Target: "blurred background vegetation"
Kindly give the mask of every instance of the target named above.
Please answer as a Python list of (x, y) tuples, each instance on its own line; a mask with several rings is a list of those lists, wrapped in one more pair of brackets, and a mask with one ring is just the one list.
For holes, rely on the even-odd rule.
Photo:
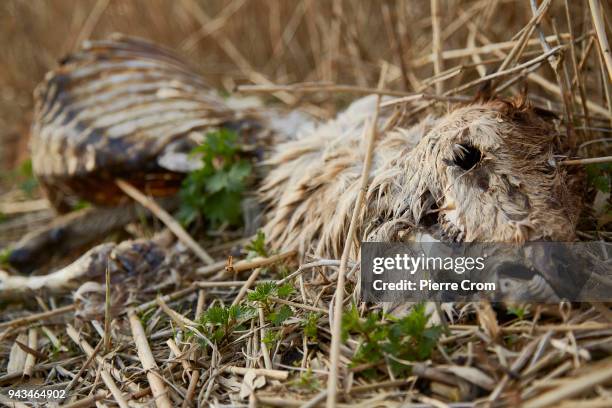
[[(5, 0), (0, 3), (0, 166), (3, 171), (19, 168), (27, 158), (27, 145), (34, 87), (62, 56), (77, 48), (79, 43), (89, 38), (103, 38), (114, 31), (144, 37), (172, 48), (198, 69), (213, 86), (229, 94), (238, 83), (279, 84), (307, 81), (322, 81), (375, 87), (382, 60), (392, 64), (387, 88), (410, 91), (433, 91), (434, 87), (425, 80), (433, 75), (432, 40), (432, 23), (429, 0), (392, 1), (306, 0), (267, 1), (263, 0), (132, 0), (128, 1), (110, 0)], [(456, 50), (509, 41), (533, 17), (529, 1), (499, 0), (443, 0), (440, 9), (441, 51)], [(540, 28), (546, 35), (569, 34), (567, 14), (571, 17), (574, 37), (583, 39), (576, 44), (576, 58), (588, 97), (605, 111), (610, 109), (606, 96), (611, 84), (602, 73), (598, 46), (592, 44), (593, 30), (587, 0), (554, 1)], [(444, 81), (444, 89), (450, 89), (496, 67), (512, 46), (485, 52), (448, 58), (443, 53), (442, 70), (462, 66), (463, 70)], [(346, 94), (314, 93), (283, 101), (297, 105), (305, 99), (321, 108), (320, 115), (327, 116), (356, 96)], [(556, 86), (557, 82), (552, 68), (545, 64), (536, 72), (540, 79), (530, 83), (530, 93), (542, 95), (551, 106), (561, 107), (561, 96), (545, 84)], [(525, 59), (543, 51), (534, 34), (524, 54)], [(563, 63), (572, 75), (572, 61), (567, 52)], [(604, 15), (609, 17), (610, 3), (603, 1)]]

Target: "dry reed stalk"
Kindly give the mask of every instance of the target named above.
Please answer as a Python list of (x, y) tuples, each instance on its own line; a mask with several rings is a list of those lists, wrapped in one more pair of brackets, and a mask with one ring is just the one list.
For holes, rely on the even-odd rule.
[[(531, 81), (537, 84), (549, 92), (562, 97), (562, 92), (558, 86), (540, 75), (533, 72), (529, 72), (526, 77)], [(605, 117), (609, 117), (608, 110), (588, 99), (584, 102), (588, 109)], [(490, 43), (487, 38), (478, 32), (478, 27), (474, 26), (470, 21), (467, 25), (476, 30), (480, 39)], [(586, 58), (587, 52), (579, 65), (579, 72), (586, 62)], [(496, 55), (507, 58), (507, 55), (500, 51), (496, 51)], [(578, 94), (578, 99), (582, 104), (583, 101)], [(587, 45), (587, 51), (591, 48)]]
[[(270, 80), (260, 73), (254, 70), (252, 66), (249, 62), (223, 33), (219, 31), (214, 31), (210, 33), (226, 53), (242, 71), (242, 72), (254, 82), (259, 84), (268, 85), (273, 84)], [(207, 13), (194, 0), (183, 0), (183, 2), (192, 12), (192, 16), (203, 26), (207, 25), (211, 20)], [(286, 92), (278, 92), (273, 94), (288, 105), (294, 105), (297, 101), (294, 96)]]
[(184, 353), (179, 349), (177, 345), (174, 341), (173, 339), (167, 339), (166, 343), (175, 356), (175, 359), (180, 359), (182, 365), (184, 370), (188, 372), (189, 372), (194, 369), (193, 368), (190, 362), (184, 358), (182, 357)]
[(222, 369), (222, 371), (227, 372), (234, 374), (241, 375), (245, 375), (251, 371), (258, 376), (264, 376), (276, 380), (286, 380), (289, 375), (289, 371), (280, 370), (274, 369), (264, 369), (250, 368), (234, 366), (227, 366)]
[[(198, 288), (194, 283), (192, 285), (169, 294), (163, 296), (159, 298), (164, 302), (168, 302), (176, 300), (188, 295), (198, 290)], [(133, 309), (136, 313), (140, 313), (158, 304), (158, 299), (156, 299), (146, 302), (138, 306)]]
[(290, 258), (296, 255), (297, 251), (288, 251), (283, 253), (271, 256), (266, 258), (260, 257), (249, 260), (241, 261), (235, 264), (225, 261), (216, 263), (212, 265), (201, 267), (197, 269), (197, 273), (201, 275), (208, 276), (216, 273), (225, 271), (225, 272), (234, 274), (249, 270), (266, 266), (273, 264), (282, 260)]
[(395, 96), (409, 96), (415, 94), (410, 92), (383, 89), (379, 89), (360, 86), (326, 83), (296, 83), (285, 85), (239, 85), (236, 89), (237, 92), (253, 93), (268, 93), (282, 90), (297, 93), (327, 92), (332, 93), (343, 92), (361, 94), (367, 95), (371, 94)]
[(599, 0), (589, 0), (589, 4), (593, 21), (595, 28), (600, 49), (604, 59), (610, 81), (612, 82), (612, 52), (608, 40), (601, 11), (602, 10), (602, 6)]
[(316, 307), (301, 303), (294, 302), (284, 299), (278, 298), (270, 295), (269, 299), (277, 303), (286, 305), (291, 306), (302, 309), (318, 313), (327, 314), (328, 314), (328, 310), (321, 308)]
[[(435, 75), (439, 75), (443, 68), (441, 37), (440, 36), (440, 20), (441, 16), (439, 8), (439, 0), (431, 0), (432, 37), (432, 53), (434, 56), (433, 62)], [(443, 82), (437, 82), (435, 86), (436, 94), (441, 95), (443, 92)]]
[(244, 297), (247, 293), (250, 288), (257, 279), (261, 270), (261, 268), (255, 268), (247, 280), (241, 288), (238, 294), (234, 299), (232, 302), (232, 306), (238, 305), (239, 303)]
[(247, 0), (233, 0), (216, 16), (205, 24), (197, 31), (184, 40), (180, 44), (179, 48), (185, 51), (191, 51), (200, 41), (214, 32), (222, 29), (227, 24), (230, 17), (231, 17), (244, 6)]
[[(518, 373), (524, 367), (528, 360), (532, 355), (536, 348), (540, 340), (536, 338), (530, 342), (527, 346), (522, 349), (519, 355), (510, 367), (510, 373)], [(510, 375), (505, 373), (502, 379), (488, 397), (488, 401), (495, 401), (510, 381)]]
[(523, 408), (541, 408), (553, 406), (557, 403), (580, 394), (584, 391), (592, 388), (611, 379), (612, 379), (612, 360), (608, 359), (603, 364), (599, 364), (596, 368), (587, 373), (581, 375), (570, 381), (565, 381), (559, 386), (523, 403)]
[(105, 302), (104, 325), (104, 336), (103, 340), (104, 344), (104, 350), (109, 353), (111, 346), (111, 322), (112, 318), (111, 313), (111, 287), (109, 261), (107, 258), (107, 265), (105, 269)]
[[(198, 281), (193, 283), (199, 288), (228, 288), (242, 286), (244, 285), (246, 281)], [(271, 282), (269, 281), (261, 281), (264, 282)]]
[[(354, 206), (353, 211), (342, 254), (340, 267), (338, 272), (333, 311), (331, 348), (330, 355), (330, 367), (327, 384), (327, 408), (334, 408), (336, 405), (337, 387), (339, 371), (340, 343), (341, 339), (341, 326), (342, 318), (346, 267), (351, 248), (351, 244), (357, 223), (357, 219), (361, 213), (363, 203), (369, 179), (369, 175), (372, 161), (374, 146), (376, 139), (381, 96), (377, 95), (376, 109), (371, 122), (370, 126), (364, 126), (364, 132), (368, 130), (366, 153), (364, 160), (364, 165), (361, 176), (359, 193)], [(388, 66), (384, 63), (380, 76), (378, 87), (380, 90), (384, 85), (385, 79)]]
[(193, 405), (192, 403), (195, 392), (200, 376), (200, 372), (197, 370), (193, 370), (191, 376), (191, 377), (185, 398), (181, 407), (186, 408)]
[(0, 202), (0, 213), (7, 215), (15, 214), (28, 213), (39, 211), (42, 211), (50, 209), (49, 202), (45, 199), (37, 199), (35, 200), (24, 201), (10, 202)]
[(103, 345), (103, 339), (96, 345), (91, 354), (87, 358), (84, 364), (82, 365), (66, 387), (65, 392), (66, 396), (70, 395), (69, 391), (73, 389), (75, 385), (80, 379), (83, 373), (88, 369), (92, 362), (95, 358)]
[(552, 2), (551, 0), (544, 0), (531, 20), (523, 27), (519, 33), (519, 38), (503, 62), (498, 69), (498, 72), (504, 70), (519, 58), (526, 45), (528, 40), (535, 29), (536, 26), (546, 13)]
[(0, 328), (15, 327), (25, 326), (26, 325), (60, 315), (74, 311), (76, 308), (76, 304), (71, 304), (66, 306), (60, 307), (52, 310), (34, 314), (20, 318), (5, 322), (0, 323)]
[(227, 271), (233, 273), (238, 273), (252, 269), (264, 267), (295, 256), (297, 255), (297, 251), (292, 250), (265, 258), (260, 257), (249, 260), (241, 261), (226, 268)]
[(97, 401), (100, 401), (106, 398), (106, 392), (98, 392), (94, 395), (92, 395), (85, 398), (80, 399), (68, 404), (62, 405), (61, 404), (61, 408), (85, 408), (95, 406)]
[(89, 356), (93, 356), (97, 361), (102, 379), (118, 405), (122, 408), (127, 408), (128, 404), (120, 390), (113, 379), (114, 378), (136, 391), (138, 390), (138, 386), (130, 381), (126, 380), (123, 376), (120, 371), (116, 369), (106, 362), (102, 357), (95, 355), (94, 350), (87, 342), (86, 340), (82, 339), (77, 331), (71, 325), (67, 325), (67, 335)]
[(259, 346), (263, 357), (264, 363), (265, 368), (270, 370), (274, 368), (272, 364), (267, 346), (264, 340), (265, 340), (267, 330), (265, 328), (265, 320), (263, 308), (259, 307), (258, 310), (259, 320), (260, 330), (259, 328), (260, 338), (260, 344)]
[[(28, 378), (32, 376), (36, 359), (36, 355), (32, 353), (28, 353), (25, 362), (23, 370), (23, 375)], [(38, 338), (38, 332), (36, 328), (30, 328), (28, 332), (28, 347), (33, 350), (37, 350)]]
[(177, 238), (197, 255), (204, 263), (209, 265), (215, 262), (213, 258), (195, 241), (175, 219), (152, 199), (145, 195), (136, 188), (124, 180), (117, 179), (116, 184), (124, 193), (149, 210), (159, 219), (174, 233)]
[(199, 289), (201, 290), (198, 290), (198, 295), (197, 302), (194, 314), (194, 320), (198, 321), (202, 315), (203, 314), (206, 300), (206, 293), (203, 289)]
[[(441, 57), (443, 60), (456, 59), (474, 56), (472, 55), (488, 54), (513, 48), (517, 43), (517, 41), (507, 41), (505, 42), (491, 43), (480, 46), (445, 50), (441, 52)], [(412, 63), (412, 67), (420, 67), (432, 63), (434, 59), (434, 54), (430, 54), (416, 59)], [(527, 46), (531, 46), (539, 44), (539, 39), (531, 39), (527, 41)], [(552, 35), (545, 37), (546, 41), (553, 42), (557, 42), (557, 37)], [(570, 38), (570, 34), (566, 33), (560, 34), (561, 38), (562, 39), (566, 40)], [(473, 23), (470, 21), (466, 21), (467, 25), (471, 27)]]
[(97, 0), (86, 19), (78, 34), (73, 41), (71, 49), (73, 50), (79, 47), (82, 42), (87, 39), (91, 37), (92, 32), (110, 3), (110, 0)]
[(94, 348), (84, 339), (80, 335), (76, 329), (72, 325), (68, 324), (66, 326), (66, 332), (72, 341), (79, 346), (87, 357), (94, 356), (94, 358), (101, 370), (106, 370), (118, 381), (122, 384), (126, 384), (131, 393), (140, 392), (140, 387), (135, 383), (128, 379), (117, 369), (107, 362), (100, 356), (94, 353)]
[(195, 322), (189, 319), (170, 308), (167, 304), (162, 298), (163, 297), (159, 297), (155, 300), (161, 309), (163, 311), (176, 323), (182, 328), (184, 328), (187, 326), (198, 326)]
[(171, 408), (172, 405), (165, 382), (161, 378), (159, 369), (152, 353), (145, 333), (139, 318), (133, 310), (128, 311), (128, 317), (137, 353), (142, 366), (146, 373), (150, 388), (155, 401), (156, 406), (160, 408)]
[(559, 162), (559, 165), (581, 165), (590, 164), (605, 163), (612, 162), (612, 156), (604, 156), (606, 157), (588, 158), (583, 159), (565, 160)]

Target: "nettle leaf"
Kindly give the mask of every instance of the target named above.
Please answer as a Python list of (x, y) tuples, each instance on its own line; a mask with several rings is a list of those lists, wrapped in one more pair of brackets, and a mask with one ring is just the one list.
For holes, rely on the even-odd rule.
[(414, 307), (410, 314), (399, 320), (390, 317), (386, 317), (381, 313), (373, 311), (367, 314), (364, 318), (360, 318), (357, 308), (353, 305), (350, 311), (344, 314), (342, 329), (345, 340), (350, 335), (356, 336), (360, 344), (353, 357), (353, 364), (372, 363), (382, 361), (386, 354), (397, 358), (390, 361), (391, 366), (396, 375), (409, 373), (410, 367), (395, 360), (419, 361), (428, 359), (435, 349), (437, 342), (444, 329), (440, 326), (427, 326), (428, 320), (424, 305), (420, 304)]
[(280, 325), (285, 321), (290, 318), (293, 314), (292, 310), (291, 309), (288, 305), (283, 305), (276, 311), (271, 313), (270, 316), (270, 321), (275, 325)]
[(304, 323), (304, 333), (308, 338), (313, 339), (317, 338), (318, 330), (318, 325), (317, 327), (319, 317), (320, 317), (318, 313), (312, 312), (308, 314)]
[(289, 283), (285, 283), (277, 288), (277, 296), (281, 298), (288, 298), (294, 291), (294, 287)]
[(210, 220), (214, 224), (218, 224), (223, 222), (227, 222), (232, 225), (236, 225), (239, 224), (242, 212), (241, 202), (242, 196), (240, 193), (236, 193), (223, 190), (213, 195), (203, 207), (203, 215)]
[(210, 177), (206, 182), (206, 189), (208, 193), (215, 193), (220, 191), (228, 187), (229, 181), (228, 174), (223, 172), (218, 172), (210, 176)]
[(189, 224), (198, 218), (203, 217), (214, 226), (226, 223), (233, 225), (239, 225), (241, 221), (243, 193), (246, 189), (252, 170), (251, 164), (246, 160), (240, 157), (240, 151), (237, 142), (237, 133), (225, 129), (207, 134), (206, 138), (203, 144), (192, 150), (192, 155), (201, 158), (203, 167), (190, 173), (183, 182), (180, 193), (181, 207), (178, 213), (179, 217), (184, 224)]
[(272, 282), (265, 282), (256, 286), (256, 288), (251, 292), (247, 295), (248, 300), (255, 302), (266, 302), (270, 296), (273, 296), (276, 292), (276, 284)]
[(229, 169), (227, 173), (226, 186), (228, 190), (238, 192), (244, 190), (244, 182), (249, 175), (250, 175), (252, 171), (252, 167), (250, 163), (244, 160), (241, 160), (237, 162), (232, 164)]
[(254, 238), (245, 246), (245, 250), (249, 252), (247, 258), (252, 258), (257, 256), (266, 257), (268, 256), (268, 252), (266, 246), (265, 240), (265, 236), (264, 231), (258, 230)]

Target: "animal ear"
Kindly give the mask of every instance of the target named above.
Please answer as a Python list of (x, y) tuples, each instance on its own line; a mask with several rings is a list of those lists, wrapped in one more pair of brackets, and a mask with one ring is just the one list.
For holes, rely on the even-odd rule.
[(533, 105), (529, 99), (528, 94), (528, 84), (525, 80), (521, 88), (521, 92), (515, 97), (514, 102), (515, 109), (518, 111), (529, 111), (529, 110), (542, 119), (546, 120), (557, 119), (559, 118), (558, 115), (551, 111), (544, 108), (538, 107)]
[[(493, 81), (490, 79), (481, 84), (478, 89), (474, 97), (474, 102), (484, 103), (495, 99), (496, 95), (493, 88)], [(492, 67), (487, 70), (486, 75), (494, 73), (497, 69), (497, 67)]]
[(488, 80), (481, 84), (476, 93), (474, 97), (474, 102), (484, 103), (492, 100), (495, 96), (493, 92), (492, 84), (492, 80)]

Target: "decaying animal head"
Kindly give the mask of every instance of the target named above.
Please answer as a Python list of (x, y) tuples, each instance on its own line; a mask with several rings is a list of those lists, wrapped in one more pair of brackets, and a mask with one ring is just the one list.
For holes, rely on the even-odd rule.
[(562, 153), (561, 136), (556, 133), (549, 118), (543, 116), (524, 102), (495, 100), (459, 108), (439, 120), (427, 133), (411, 154), (411, 164), (422, 163), (418, 173), (423, 180), (415, 184), (411, 176), (402, 193), (416, 198), (411, 192), (417, 192), (420, 203), (409, 200), (415, 221), (422, 223), (438, 223), (442, 239), (465, 241), (496, 242), (545, 240), (572, 241), (579, 211), (578, 180), (569, 176), (555, 161), (555, 155)]
[[(429, 118), (410, 128), (401, 125), (380, 133), (375, 149), (365, 205), (357, 233), (353, 238), (356, 246), (360, 240), (387, 241), (418, 239), (417, 232), (424, 232), (444, 241), (518, 242), (530, 240), (573, 240), (580, 204), (578, 189), (580, 179), (569, 175), (555, 162), (555, 154), (566, 153), (550, 119), (522, 101), (493, 100), (456, 108), (441, 118)], [(366, 118), (372, 114), (375, 107), (373, 97), (357, 102), (334, 121), (324, 125), (305, 138), (279, 146), (269, 162), (273, 167), (262, 188), (264, 198), (269, 204), (269, 220), (265, 231), (276, 246), (296, 248), (322, 256), (337, 256), (341, 253), (359, 187), (359, 180), (365, 153), (362, 132)], [(388, 114), (383, 112), (379, 128), (388, 120)]]

